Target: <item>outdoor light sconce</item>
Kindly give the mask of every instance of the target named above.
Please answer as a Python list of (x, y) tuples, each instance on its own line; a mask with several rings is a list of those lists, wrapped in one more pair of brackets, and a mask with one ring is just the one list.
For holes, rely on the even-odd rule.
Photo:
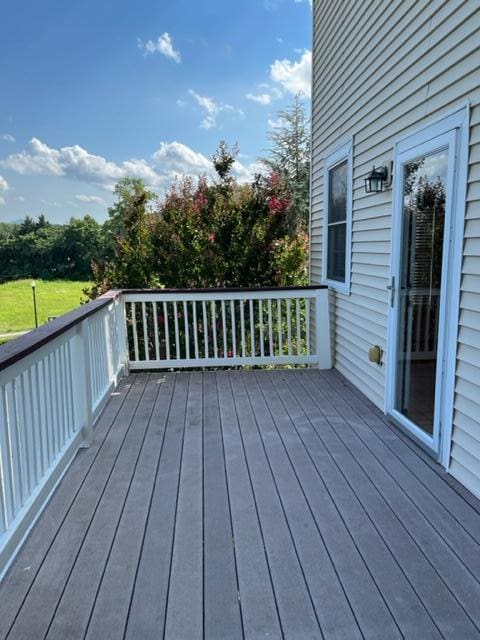
[(392, 172), (393, 162), (384, 164), (383, 166), (377, 168), (373, 167), (371, 172), (365, 179), (365, 193), (375, 193), (382, 192), (387, 187), (391, 185), (392, 177)]

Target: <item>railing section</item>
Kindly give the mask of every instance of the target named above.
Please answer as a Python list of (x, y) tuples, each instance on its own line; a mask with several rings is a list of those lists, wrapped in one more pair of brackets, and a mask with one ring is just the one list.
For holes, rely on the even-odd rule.
[(134, 369), (152, 369), (219, 366), (308, 364), (331, 368), (328, 305), (328, 293), (327, 289), (310, 287), (297, 289), (245, 290), (234, 290), (142, 292), (124, 294), (126, 326), (129, 351), (129, 368)]
[(125, 345), (122, 353), (123, 304), (118, 297), (94, 313), (70, 327), (38, 348), (27, 348), (25, 356), (0, 371), (0, 578), (15, 549), (26, 533), (79, 446), (91, 441), (93, 422), (113, 387), (126, 359)]

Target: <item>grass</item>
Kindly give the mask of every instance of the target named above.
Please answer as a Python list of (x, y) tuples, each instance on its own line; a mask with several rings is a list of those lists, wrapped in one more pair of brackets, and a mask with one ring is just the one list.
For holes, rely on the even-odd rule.
[[(21, 280), (0, 284), (0, 340), (2, 335), (32, 329), (35, 325), (31, 280)], [(86, 282), (59, 280), (47, 281), (43, 280), (36, 280), (36, 295), (39, 324), (43, 324), (49, 317), (58, 316), (78, 306), (81, 300), (85, 302), (86, 298), (81, 290), (90, 283)]]

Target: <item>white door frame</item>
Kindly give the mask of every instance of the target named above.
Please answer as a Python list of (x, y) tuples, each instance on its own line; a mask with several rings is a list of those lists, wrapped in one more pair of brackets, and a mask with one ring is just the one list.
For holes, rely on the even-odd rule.
[(392, 236), (391, 245), (391, 276), (395, 278), (395, 283), (399, 283), (400, 253), (401, 249), (403, 198), (403, 167), (406, 162), (425, 153), (430, 153), (449, 147), (449, 160), (447, 180), (447, 195), (442, 269), (441, 306), (440, 311), (437, 362), (437, 370), (441, 383), (436, 385), (435, 402), (436, 417), (433, 437), (428, 435), (399, 412), (394, 409), (396, 381), (396, 355), (398, 336), (399, 287), (393, 293), (388, 315), (386, 378), (386, 396), (385, 411), (434, 454), (446, 469), (449, 465), (451, 444), (460, 294), (460, 289), (468, 161), (469, 109), (467, 105), (398, 141), (395, 146), (393, 192)]

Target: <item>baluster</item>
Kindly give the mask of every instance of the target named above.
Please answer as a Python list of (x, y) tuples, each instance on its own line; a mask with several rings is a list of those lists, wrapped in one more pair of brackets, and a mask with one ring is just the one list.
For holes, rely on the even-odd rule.
[(268, 300), (268, 323), (269, 345), (269, 354), (271, 357), (274, 356), (273, 333), (272, 309), (272, 301), (270, 297)]
[(231, 299), (230, 304), (231, 316), (232, 338), (232, 347), (233, 357), (235, 358), (237, 355), (236, 333), (236, 329), (235, 306), (235, 301)]
[(283, 355), (283, 345), (282, 326), (282, 322), (281, 303), (281, 299), (277, 299), (277, 311), (278, 319), (277, 317), (278, 339), (279, 351), (278, 355), (281, 356)]
[(194, 343), (195, 359), (198, 360), (199, 358), (198, 332), (197, 313), (197, 303), (195, 300), (192, 302), (193, 308), (193, 325), (194, 339)]
[(9, 526), (10, 521), (13, 520), (15, 512), (14, 485), (13, 470), (11, 465), (12, 455), (10, 437), (10, 432), (11, 426), (8, 412), (6, 386), (0, 387), (0, 410), (2, 417), (3, 428), (0, 431), (0, 466), (2, 482), (0, 482), (0, 489), (2, 492), (2, 507), (4, 511), (5, 529)]
[(131, 305), (132, 323), (133, 338), (134, 348), (134, 355), (135, 361), (139, 361), (138, 335), (137, 333), (136, 310), (136, 303), (132, 301)]
[(297, 346), (297, 355), (301, 356), (301, 333), (300, 310), (300, 300), (298, 297), (295, 302), (296, 304), (296, 324)]
[(251, 357), (255, 357), (255, 349), (254, 322), (254, 318), (253, 299), (250, 299), (249, 302), (250, 327), (250, 335)]
[(180, 352), (179, 333), (178, 312), (177, 301), (173, 301), (174, 313), (174, 321), (175, 337), (176, 359), (180, 359)]
[(288, 355), (291, 356), (292, 354), (292, 343), (291, 320), (291, 300), (287, 299), (286, 303), (287, 307), (287, 331), (288, 351)]
[(11, 452), (12, 475), (14, 484), (14, 494), (15, 514), (19, 511), (23, 503), (24, 483), (23, 484), (24, 468), (24, 463), (21, 446), (20, 429), (19, 420), (16, 403), (16, 391), (15, 387), (16, 383), (15, 378), (7, 387), (7, 400), (9, 408), (8, 412), (9, 418), (9, 433)]
[(208, 326), (208, 316), (206, 306), (206, 301), (202, 300), (203, 327), (204, 335), (205, 356), (208, 360), (209, 354), (209, 346), (208, 341), (209, 343)]
[(156, 360), (159, 361), (160, 359), (160, 350), (159, 337), (158, 318), (158, 314), (157, 303), (155, 300), (153, 303), (153, 313), (154, 333), (155, 355)]
[(245, 300), (241, 300), (240, 305), (241, 330), (241, 345), (242, 357), (245, 358), (246, 356), (245, 324), (244, 301)]
[(146, 312), (146, 307), (145, 302), (142, 301), (141, 305), (142, 309), (143, 334), (144, 342), (144, 350), (145, 360), (148, 361), (149, 359), (148, 332)]
[(311, 354), (311, 347), (310, 324), (310, 318), (311, 298), (305, 298), (305, 308), (306, 316), (305, 331), (306, 335), (305, 336), (307, 356)]
[(166, 355), (166, 359), (170, 361), (170, 339), (169, 332), (168, 309), (167, 304), (164, 300), (163, 304), (164, 324), (165, 337)]
[(34, 477), (32, 459), (34, 452), (32, 440), (31, 425), (27, 417), (26, 400), (26, 387), (25, 383), (26, 373), (25, 371), (19, 375), (18, 380), (19, 392), (15, 388), (17, 407), (17, 413), (19, 417), (19, 423), (21, 427), (21, 445), (23, 453), (24, 463), (24, 477), (23, 486), (24, 492), (22, 498), (23, 503), (28, 498), (34, 486), (33, 477)]
[(188, 315), (188, 311), (187, 302), (185, 301), (183, 302), (184, 318), (185, 341), (186, 351), (186, 358), (190, 360), (190, 346), (189, 342), (190, 338), (189, 336)]
[(222, 299), (221, 304), (222, 323), (223, 345), (223, 357), (226, 358), (228, 349), (227, 340), (226, 322), (225, 301), (223, 300)]
[(214, 357), (216, 360), (218, 357), (218, 350), (216, 324), (216, 309), (215, 302), (213, 299), (211, 302), (211, 311), (212, 321), (213, 335)]
[(263, 314), (263, 300), (259, 299), (258, 302), (259, 317), (260, 349), (260, 355), (263, 359), (264, 355), (264, 337)]

